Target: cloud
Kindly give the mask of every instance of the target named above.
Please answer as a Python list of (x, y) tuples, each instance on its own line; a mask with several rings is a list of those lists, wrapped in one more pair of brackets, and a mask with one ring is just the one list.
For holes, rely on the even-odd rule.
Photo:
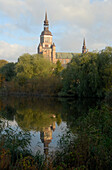
[(36, 51), (36, 47), (33, 46), (33, 47), (22, 46), (17, 44), (10, 44), (6, 42), (2, 41), (0, 41), (0, 59), (4, 59), (8, 61), (15, 62), (18, 60), (19, 56), (23, 55), (25, 53), (35, 53)]
[[(11, 55), (11, 61), (21, 54), (28, 51), (32, 51), (36, 48), (35, 45), (37, 38), (37, 46), (39, 42), (39, 36), (43, 28), (42, 23), (43, 25), (44, 16), (46, 9), (48, 13), (48, 17), (50, 25), (50, 30), (53, 35), (53, 40), (56, 45), (56, 51), (66, 51), (81, 52), (82, 43), (83, 37), (86, 37), (87, 48), (91, 51), (95, 49), (101, 49), (112, 44), (112, 13), (111, 11), (112, 7), (112, 0), (79, 0), (81, 1), (75, 0), (33, 0), (0, 0), (0, 8), (1, 14), (0, 34), (2, 35), (2, 39), (1, 39), (4, 43), (8, 42), (7, 55), (4, 49), (4, 54), (2, 53), (3, 56), (6, 57), (10, 54), (8, 59), (10, 60)], [(3, 47), (0, 46), (0, 57), (1, 55), (1, 51), (6, 47), (6, 43)], [(6, 18), (6, 22), (2, 23), (2, 16)], [(30, 46), (31, 50), (28, 46)]]
[(20, 14), (23, 14), (21, 13), (25, 14), (26, 10), (25, 3), (25, 1), (19, 0), (9, 0), (11, 1), (7, 0), (0, 0), (0, 11), (6, 15), (7, 15), (13, 18), (18, 18)]

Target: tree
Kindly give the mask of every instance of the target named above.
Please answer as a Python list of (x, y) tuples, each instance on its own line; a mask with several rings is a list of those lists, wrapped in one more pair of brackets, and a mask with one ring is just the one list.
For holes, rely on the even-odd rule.
[(0, 68), (4, 66), (4, 65), (8, 63), (8, 61), (4, 60), (0, 60)]
[(44, 58), (43, 57), (43, 56), (38, 54), (32, 55), (28, 54), (24, 54), (24, 55), (19, 57), (18, 62), (16, 65), (17, 78), (18, 77), (24, 77), (28, 79), (36, 78), (41, 77), (45, 77), (52, 74), (53, 72), (53, 67), (54, 67), (52, 63), (48, 60)]
[(60, 61), (59, 60), (56, 62), (56, 66), (54, 70), (54, 74), (58, 76), (59, 76), (61, 72), (64, 68), (62, 66)]
[(1, 73), (0, 76), (0, 87), (2, 87), (2, 85), (5, 80), (5, 79)]
[(16, 75), (15, 68), (15, 64), (13, 63), (7, 63), (9, 64), (5, 64), (1, 69), (0, 67), (0, 73), (4, 76), (6, 81), (11, 81)]
[(82, 56), (78, 57), (74, 57), (71, 62), (63, 72), (63, 76), (62, 74), (63, 80), (63, 87), (60, 95), (74, 96), (85, 97), (101, 97), (105, 96), (105, 92), (112, 86), (112, 52), (111, 48), (109, 48), (104, 51), (102, 51), (99, 53), (87, 53)]

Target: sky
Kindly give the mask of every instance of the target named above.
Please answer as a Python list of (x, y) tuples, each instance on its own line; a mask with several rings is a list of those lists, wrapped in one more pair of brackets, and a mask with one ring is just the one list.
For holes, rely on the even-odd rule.
[(98, 50), (104, 49), (107, 46), (112, 46), (112, 0), (0, 0), (0, 59), (4, 59), (10, 62), (16, 62), (19, 57), (25, 53), (33, 54), (37, 53), (37, 48), (40, 39), (40, 35), (43, 30), (43, 24), (45, 16), (45, 11), (47, 11), (49, 23), (49, 29), (53, 35), (53, 42), (55, 43), (57, 52), (81, 52), (82, 45), (84, 36), (86, 40), (86, 45), (89, 51)]

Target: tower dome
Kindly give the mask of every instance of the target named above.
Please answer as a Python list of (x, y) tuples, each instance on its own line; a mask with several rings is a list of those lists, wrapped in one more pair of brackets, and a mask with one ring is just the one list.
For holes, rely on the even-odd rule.
[(51, 35), (52, 36), (51, 32), (49, 30), (45, 30), (43, 31), (42, 31), (41, 35)]
[(44, 32), (43, 30), (41, 34), (42, 36), (45, 35), (51, 35), (52, 36), (51, 32), (49, 30), (49, 23), (47, 17), (47, 11), (45, 14), (44, 27)]

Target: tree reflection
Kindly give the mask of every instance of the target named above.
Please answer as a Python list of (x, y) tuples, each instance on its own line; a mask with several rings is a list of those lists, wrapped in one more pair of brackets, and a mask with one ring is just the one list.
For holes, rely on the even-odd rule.
[[(16, 97), (13, 97), (9, 98), (4, 98), (0, 100), (0, 115), (5, 118), (9, 120), (14, 120), (14, 115), (16, 120), (20, 128), (24, 130), (29, 130), (42, 131), (43, 128), (47, 128), (51, 126), (55, 120), (59, 126), (60, 125), (62, 120), (66, 122), (67, 122), (68, 127), (72, 130), (75, 126), (75, 123), (76, 119), (85, 114), (87, 114), (89, 109), (95, 107), (98, 103), (96, 99), (94, 100), (90, 99), (82, 100), (83, 99), (77, 100), (61, 98), (60, 99), (56, 98), (40, 98), (22, 97), (14, 98)], [(52, 116), (55, 115), (55, 118)]]
[[(49, 144), (51, 143), (52, 139), (53, 131), (55, 131), (56, 125), (57, 122), (57, 126), (60, 126), (61, 122), (66, 122), (67, 126), (74, 134), (76, 126), (76, 121), (79, 117), (87, 115), (90, 108), (94, 108), (98, 103), (97, 100), (81, 100), (77, 100), (61, 98), (60, 99), (56, 98), (32, 98), (22, 97), (18, 98), (12, 97), (10, 98), (6, 98), (0, 99), (0, 117), (14, 122), (14, 120), (16, 121), (19, 127), (23, 130), (33, 131), (40, 132), (40, 139), (44, 146), (44, 152), (47, 159)], [(3, 130), (3, 125), (2, 128)]]

